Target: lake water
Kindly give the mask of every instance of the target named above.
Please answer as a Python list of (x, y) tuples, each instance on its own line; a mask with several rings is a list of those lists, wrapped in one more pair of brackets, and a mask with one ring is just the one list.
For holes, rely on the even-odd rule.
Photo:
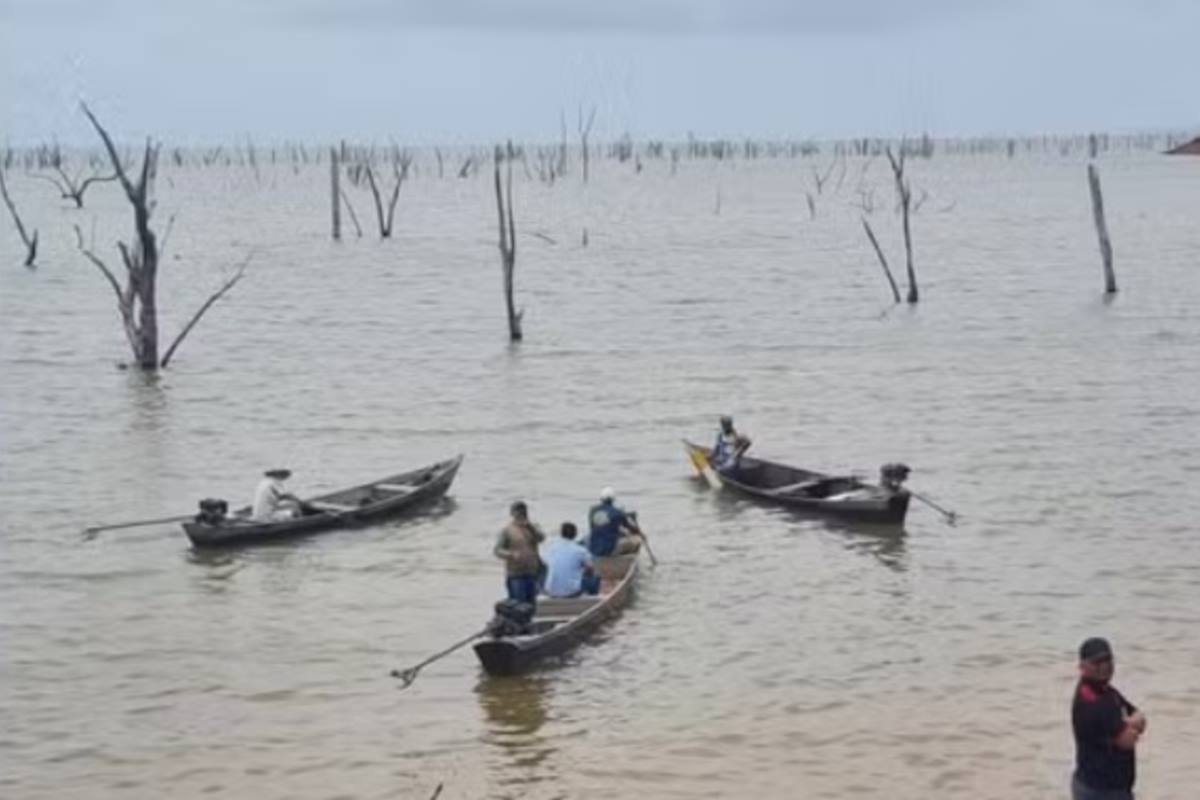
[[(131, 231), (131, 217), (114, 184), (92, 186), (85, 211), (64, 207), (48, 184), (11, 172), (10, 191), (43, 240), (39, 268), (28, 271), (7, 216), (0, 228), (0, 796), (33, 800), (96, 797), (427, 798), (441, 782), (444, 798), (1064, 798), (1072, 763), (1069, 705), (1078, 642), (1107, 634), (1117, 649), (1117, 685), (1149, 714), (1150, 732), (1139, 749), (1140, 789), (1153, 800), (1195, 797), (1200, 739), (1200, 375), (1200, 160), (1133, 152), (1100, 157), (1121, 293), (1106, 303), (1082, 157), (1051, 153), (913, 159), (908, 170), (922, 207), (912, 220), (922, 303), (895, 308), (859, 222), (860, 186), (876, 200), (871, 220), (901, 279), (903, 251), (885, 161), (850, 158), (817, 195), (810, 172), (829, 158), (646, 164), (646, 170), (598, 159), (589, 184), (516, 179), (517, 303), (525, 308), (526, 342), (507, 343), (490, 174), (439, 180), (429, 157), (400, 194), (394, 240), (373, 237), (368, 191), (346, 186), (367, 235), (329, 240), (327, 165), (173, 166), (165, 156), (158, 182), (158, 230), (177, 214), (161, 273), (161, 324), (167, 341), (232, 266), (253, 250), (247, 278), (197, 326), (169, 369), (151, 378), (115, 365), (129, 358), (110, 288), (74, 248), (73, 222), (118, 266), (113, 240)], [(545, 527), (582, 517), (605, 484), (640, 515), (661, 565), (645, 571), (625, 615), (563, 663), (524, 678), (487, 679), (468, 649), (430, 667), (403, 693), (387, 675), (479, 628), (502, 591), (501, 568), (489, 552), (510, 501), (522, 496)], [(178, 527), (128, 529), (81, 541), (83, 525), (185, 513), (206, 495), (247, 503), (262, 468), (287, 465), (301, 494), (356, 483), (463, 452), (467, 458), (448, 499), (425, 518), (214, 556), (193, 554)], [(709, 438), (726, 411), (755, 439), (754, 453), (829, 471), (874, 471), (892, 459), (912, 465), (910, 485), (962, 514), (956, 528), (915, 502), (903, 533), (832, 524), (713, 494), (690, 475), (680, 437)]]

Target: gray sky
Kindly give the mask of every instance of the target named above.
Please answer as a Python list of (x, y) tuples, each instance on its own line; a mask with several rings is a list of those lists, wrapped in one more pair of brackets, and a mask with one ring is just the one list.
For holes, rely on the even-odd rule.
[(1200, 94), (1195, 83), (1200, 0), (507, 0), (0, 0), (0, 141), (91, 141), (76, 104), (83, 97), (123, 139), (150, 133), (173, 142), (349, 138), (405, 142), (481, 142), (504, 136), (555, 139), (563, 111), (572, 130), (578, 106), (598, 106), (595, 136), (676, 137), (687, 135), (831, 137), (929, 132), (940, 135), (1060, 132), (1200, 127)]

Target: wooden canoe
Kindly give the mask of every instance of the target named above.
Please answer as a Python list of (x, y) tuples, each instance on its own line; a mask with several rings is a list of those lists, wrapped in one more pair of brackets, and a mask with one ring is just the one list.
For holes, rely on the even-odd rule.
[(198, 519), (183, 523), (183, 527), (193, 546), (199, 548), (232, 546), (306, 534), (336, 528), (356, 527), (399, 516), (445, 494), (455, 477), (464, 457), (460, 455), (452, 459), (350, 488), (309, 498), (303, 501), (303, 514), (297, 518), (273, 521), (252, 520), (250, 508), (243, 508), (226, 517), (218, 524), (209, 524)]
[[(880, 523), (901, 524), (905, 519), (911, 495), (906, 489), (892, 491), (851, 476), (835, 476), (742, 455), (736, 469), (716, 472), (722, 485), (742, 494), (778, 505), (851, 519)], [(702, 459), (706, 464), (710, 449), (684, 440), (684, 445), (690, 460), (697, 469)]]
[(571, 598), (555, 598), (539, 597), (532, 623), (532, 632), (525, 635), (487, 638), (476, 643), (473, 648), (485, 671), (492, 675), (513, 675), (529, 670), (547, 659), (564, 654), (581, 643), (606, 621), (616, 616), (631, 598), (638, 570), (637, 554), (594, 559), (595, 568), (602, 578), (600, 595)]

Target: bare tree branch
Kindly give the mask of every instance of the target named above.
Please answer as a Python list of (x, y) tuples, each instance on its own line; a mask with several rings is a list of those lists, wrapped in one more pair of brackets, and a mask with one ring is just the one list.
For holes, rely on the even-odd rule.
[(897, 285), (893, 277), (886, 259), (872, 230), (865, 217), (861, 220), (865, 231), (873, 247), (887, 279), (894, 297), (895, 304), (901, 303), (901, 298)]
[(28, 251), (23, 266), (32, 267), (36, 259), (38, 243), (38, 230), (34, 230), (32, 237), (28, 236), (25, 228), (14, 204), (8, 193), (4, 177), (4, 169), (0, 168), (0, 194), (9, 210), (19, 234)]
[(99, 123), (86, 104), (81, 101), (80, 105), (83, 112), (88, 118), (102, 139), (118, 178), (130, 200), (134, 201), (136, 196), (134, 188), (127, 176), (115, 147), (108, 133)]
[(362, 237), (362, 230), (353, 207), (348, 197), (343, 190), (340, 190), (341, 198), (345, 206), (355, 227), (358, 239)]
[(123, 310), (126, 302), (119, 283), (114, 275), (104, 262), (89, 249), (85, 245), (82, 231), (78, 224), (73, 227), (76, 233), (77, 245), (80, 252), (100, 270), (111, 286), (115, 294), (119, 306)]
[(252, 250), (240, 264), (236, 270), (235, 274), (205, 301), (175, 339), (167, 350), (160, 363), (160, 368), (166, 368), (173, 355), (180, 344), (202, 317), (214, 304), (240, 281), (254, 253)]

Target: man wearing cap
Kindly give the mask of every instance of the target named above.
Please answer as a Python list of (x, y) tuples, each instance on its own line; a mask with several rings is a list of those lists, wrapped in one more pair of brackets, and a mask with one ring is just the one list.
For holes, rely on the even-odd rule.
[(538, 553), (538, 547), (545, 537), (539, 528), (529, 520), (527, 505), (522, 501), (516, 501), (510, 507), (511, 520), (500, 532), (493, 550), (494, 554), (505, 562), (506, 588), (510, 599), (535, 605), (539, 589), (539, 574), (543, 565)]
[(1075, 690), (1072, 708), (1072, 722), (1076, 748), (1076, 766), (1072, 782), (1072, 800), (1133, 800), (1133, 787), (1135, 779), (1135, 746), (1148, 727), (1146, 719), (1111, 683), (1114, 670), (1113, 652), (1109, 644), (1104, 638), (1090, 638), (1082, 643), (1079, 652), (1080, 679)]
[(632, 514), (626, 512), (615, 504), (615, 494), (612, 488), (606, 487), (602, 490), (600, 503), (590, 508), (588, 516), (590, 528), (588, 548), (593, 556), (605, 557), (635, 553), (639, 548), (639, 542), (637, 538), (638, 528)]
[(256, 489), (252, 506), (252, 515), (255, 520), (266, 521), (277, 521), (291, 519), (301, 515), (301, 501), (294, 495), (285, 490), (283, 483), (292, 473), (288, 469), (272, 469), (265, 472)]

